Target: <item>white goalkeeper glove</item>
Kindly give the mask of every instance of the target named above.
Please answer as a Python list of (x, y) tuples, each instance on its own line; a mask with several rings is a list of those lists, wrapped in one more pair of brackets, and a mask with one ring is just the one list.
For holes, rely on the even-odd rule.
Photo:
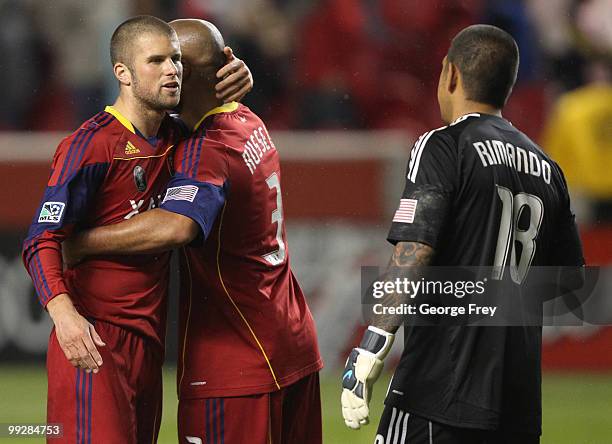
[(369, 326), (364, 335), (359, 347), (353, 349), (347, 359), (342, 378), (342, 391), (341, 400), (343, 417), (347, 426), (352, 429), (357, 429), (369, 423), (369, 406), (373, 385), (378, 378), (383, 368), (383, 360), (388, 353), (393, 343), (394, 335), (376, 327)]

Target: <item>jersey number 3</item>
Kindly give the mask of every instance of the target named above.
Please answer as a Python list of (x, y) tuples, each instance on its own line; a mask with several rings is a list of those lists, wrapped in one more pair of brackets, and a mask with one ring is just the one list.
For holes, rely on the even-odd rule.
[[(535, 195), (524, 193), (513, 195), (512, 191), (504, 187), (496, 185), (498, 195), (502, 203), (502, 213), (494, 260), (493, 279), (502, 280), (510, 249), (510, 273), (512, 281), (518, 284), (522, 283), (526, 277), (536, 251), (536, 240), (543, 218), (544, 208), (542, 200)], [(519, 220), (527, 207), (530, 213), (528, 226), (524, 228), (519, 228)], [(522, 246), (520, 256), (517, 261), (516, 242)]]
[(274, 191), (276, 195), (276, 209), (273, 210), (271, 216), (271, 224), (277, 224), (276, 231), (276, 242), (279, 247), (275, 250), (262, 256), (270, 265), (274, 266), (282, 264), (285, 260), (286, 254), (286, 247), (283, 238), (283, 210), (281, 190), (279, 178), (276, 171), (265, 180), (270, 190)]

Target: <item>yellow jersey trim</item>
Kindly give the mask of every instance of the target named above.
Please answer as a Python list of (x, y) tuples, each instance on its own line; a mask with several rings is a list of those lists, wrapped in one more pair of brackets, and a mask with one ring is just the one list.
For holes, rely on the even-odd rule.
[(113, 160), (125, 160), (127, 161), (137, 159), (143, 159), (154, 158), (163, 157), (167, 155), (169, 151), (173, 148), (174, 145), (170, 145), (162, 154), (147, 156), (136, 156), (127, 158), (121, 157), (114, 157)]
[(216, 107), (206, 113), (194, 126), (193, 131), (197, 130), (198, 128), (207, 117), (214, 114), (225, 113), (234, 111), (239, 107), (239, 103), (234, 101), (223, 105), (218, 107)]
[(181, 359), (182, 365), (182, 369), (178, 386), (179, 396), (185, 372), (185, 363), (186, 347), (191, 315), (192, 303), (192, 286), (193, 286), (191, 269), (189, 259), (185, 247), (181, 248), (187, 265), (188, 276), (189, 282), (189, 299), (188, 312), (187, 316), (184, 336), (183, 341), (183, 346)]
[(134, 127), (130, 121), (124, 116), (115, 108), (112, 106), (106, 106), (104, 111), (112, 115), (125, 127), (131, 132), (134, 134), (136, 134)]
[(222, 210), (218, 232), (218, 242), (216, 259), (218, 276), (221, 284), (226, 295), (229, 300), (240, 316), (247, 327), (258, 346), (268, 366), (276, 386), (279, 390), (281, 389), (276, 376), (269, 359), (261, 343), (247, 320), (239, 308), (230, 295), (224, 283), (221, 272), (220, 267), (221, 231), (224, 217), (224, 213), (226, 208), (226, 203), (225, 203)]

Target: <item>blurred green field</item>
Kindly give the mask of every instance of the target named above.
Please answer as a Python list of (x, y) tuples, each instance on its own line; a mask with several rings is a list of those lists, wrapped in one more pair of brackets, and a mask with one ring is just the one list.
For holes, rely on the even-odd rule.
[[(612, 444), (612, 375), (572, 374), (545, 374), (543, 381), (544, 425), (543, 444)], [(43, 367), (27, 366), (0, 366), (0, 423), (11, 423), (44, 422), (45, 414), (46, 379)], [(370, 425), (357, 432), (346, 429), (342, 421), (339, 406), (338, 376), (327, 373), (322, 379), (322, 393), (324, 432), (324, 443), (329, 444), (351, 444), (372, 443), (375, 432), (375, 425)], [(176, 443), (176, 419), (175, 415), (177, 403), (174, 391), (174, 371), (168, 370), (165, 374), (164, 412), (159, 443)], [(382, 399), (390, 376), (385, 376), (377, 385), (373, 401), (373, 418), (378, 418), (382, 409)], [(0, 439), (0, 443), (14, 443), (22, 441), (31, 443), (44, 441), (40, 439)]]

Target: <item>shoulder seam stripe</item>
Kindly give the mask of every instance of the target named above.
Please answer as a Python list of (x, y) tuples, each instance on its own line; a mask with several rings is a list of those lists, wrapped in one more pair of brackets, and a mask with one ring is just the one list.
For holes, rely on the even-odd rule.
[(75, 145), (80, 144), (80, 141), (84, 135), (86, 131), (84, 128), (80, 128), (77, 132), (77, 134), (74, 138), (71, 143), (67, 154), (64, 160), (60, 174), (60, 175), (57, 181), (58, 184), (62, 183), (63, 178), (70, 163)]
[[(113, 118), (110, 118), (102, 122), (102, 118), (98, 125), (98, 126), (89, 130), (87, 135), (85, 135), (81, 142), (80, 146), (75, 150), (74, 159), (78, 158), (74, 164), (74, 168), (71, 168), (68, 177), (72, 176), (72, 175), (79, 167), (79, 165), (91, 141), (95, 134), (102, 128), (110, 124)], [(87, 141), (84, 141), (85, 137), (87, 137)]]
[[(447, 127), (445, 126), (433, 130), (423, 135), (417, 148), (415, 145), (416, 151), (413, 150), (415, 158), (415, 162), (411, 166), (410, 170), (408, 174), (408, 179), (414, 183), (417, 175), (420, 163), (421, 156), (428, 141), (431, 136), (436, 132)], [(412, 158), (410, 163), (412, 164)]]
[(186, 164), (185, 174), (189, 177), (189, 173), (191, 169), (194, 155), (195, 147), (198, 140), (197, 136), (194, 134), (192, 138), (192, 142), (190, 145), (188, 152), (188, 156)]
[[(87, 128), (81, 127), (77, 135), (71, 144), (68, 154), (64, 162), (61, 173), (56, 184), (60, 185), (64, 183), (64, 178), (70, 177), (73, 172), (78, 168), (78, 163), (82, 158), (85, 149), (91, 140), (93, 134), (103, 127), (107, 126), (112, 121), (112, 117), (103, 121), (101, 120), (97, 127), (93, 128)], [(79, 153), (83, 147), (83, 151), (76, 164), (75, 161), (78, 151)], [(83, 146), (83, 141), (89, 134), (89, 138), (84, 147)]]
[(84, 154), (88, 147), (94, 135), (98, 131), (90, 131), (86, 138), (81, 145), (77, 150), (74, 157), (76, 160), (74, 166), (70, 172), (71, 175), (79, 169), (79, 166)]
[(195, 143), (195, 139), (194, 137), (190, 137), (187, 141), (185, 149), (183, 151), (183, 157), (181, 163), (181, 172), (185, 173), (186, 169), (186, 165), (189, 152), (193, 143)]
[[(189, 153), (189, 159), (187, 167), (187, 170), (185, 170), (185, 174), (191, 178), (195, 176), (190, 173), (194, 169), (194, 163), (197, 149), (200, 149), (202, 143), (203, 133), (201, 136), (199, 131), (195, 131), (193, 134), (193, 138), (194, 142), (191, 147)], [(196, 142), (199, 145), (196, 149)]]
[(409, 171), (407, 175), (408, 178), (410, 175), (410, 171), (412, 171), (413, 165), (414, 165), (416, 156), (415, 155), (421, 142), (423, 138), (427, 133), (424, 133), (418, 138), (413, 147), (411, 150), (409, 164)]
[(195, 158), (193, 163), (192, 164), (190, 177), (195, 179), (197, 176), (198, 169), (198, 165), (202, 148), (204, 138), (203, 136), (199, 138), (197, 149), (195, 151)]
[[(85, 135), (90, 129), (86, 128), (86, 125), (100, 117), (101, 112), (99, 113), (87, 121), (77, 130), (77, 134), (71, 143), (68, 153), (62, 166), (62, 170), (57, 182), (59, 184), (61, 184), (64, 177), (69, 171), (72, 164), (72, 160), (75, 148), (75, 146), (79, 146), (81, 142)], [(65, 168), (68, 167), (68, 169)]]

